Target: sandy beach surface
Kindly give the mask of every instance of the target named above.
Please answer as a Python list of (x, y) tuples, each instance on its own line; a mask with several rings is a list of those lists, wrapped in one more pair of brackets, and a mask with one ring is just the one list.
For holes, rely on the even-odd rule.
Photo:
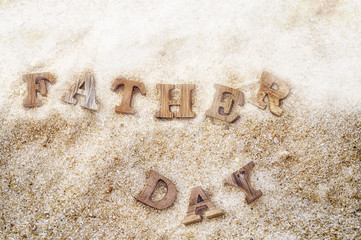
[[(311, 239), (361, 239), (361, 228), (361, 2), (356, 0), (214, 1), (90, 1), (0, 0), (0, 239)], [(160, 95), (155, 84), (196, 84), (193, 94), (193, 107), (196, 117), (192, 119), (161, 120), (154, 116), (160, 107)], [(156, 210), (136, 201), (134, 197), (144, 188), (146, 172), (151, 169), (157, 171), (173, 181), (177, 189), (177, 197), (173, 206), (165, 210)], [(281, 117), (274, 116), (268, 109), (262, 110), (247, 101), (260, 87), (260, 77), (263, 71), (268, 71), (284, 81), (292, 90), (281, 106), (284, 111)], [(241, 116), (234, 124), (206, 117), (205, 113), (211, 106), (215, 92), (214, 83), (243, 90), (246, 104), (232, 108)], [(223, 210), (225, 215), (186, 226), (181, 223), (186, 214), (191, 188), (201, 186), (215, 206)], [(93, 72), (96, 83), (96, 98), (99, 111), (93, 112), (61, 101), (62, 96), (86, 72)], [(36, 72), (52, 72), (57, 82), (48, 86), (48, 97), (37, 96), (44, 104), (37, 108), (25, 108), (22, 104), (28, 90), (21, 75)], [(250, 205), (245, 202), (245, 194), (237, 188), (222, 185), (223, 178), (251, 161), (255, 162), (251, 184), (264, 195)], [(113, 92), (110, 87), (116, 77), (144, 82), (146, 97), (136, 91), (133, 99), (134, 115), (116, 114), (113, 108), (121, 102), (123, 91)], [(162, 195), (162, 189), (158, 189), (155, 197)]]

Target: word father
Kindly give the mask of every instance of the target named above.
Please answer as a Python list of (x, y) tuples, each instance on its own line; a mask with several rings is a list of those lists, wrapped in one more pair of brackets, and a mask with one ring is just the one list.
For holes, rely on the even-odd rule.
[[(156, 118), (194, 118), (195, 114), (192, 110), (192, 92), (195, 88), (195, 84), (180, 84), (176, 85), (170, 84), (157, 84), (156, 86), (160, 93), (160, 109), (156, 114)], [(249, 99), (251, 103), (262, 109), (267, 108), (266, 96), (268, 96), (268, 101), (271, 113), (280, 117), (283, 111), (280, 107), (280, 101), (288, 96), (290, 90), (286, 83), (280, 80), (270, 73), (264, 71), (261, 76), (261, 84), (257, 94)], [(210, 109), (206, 111), (206, 116), (232, 123), (236, 121), (240, 116), (231, 110), (234, 103), (242, 106), (244, 103), (244, 94), (240, 90), (217, 84), (215, 84), (216, 91), (212, 105)], [(95, 81), (92, 73), (86, 73), (66, 93), (62, 99), (65, 102), (73, 105), (77, 103), (77, 95), (85, 96), (81, 106), (87, 109), (95, 111), (98, 109), (95, 99)], [(38, 91), (43, 97), (47, 96), (47, 82), (55, 83), (55, 78), (51, 73), (45, 72), (43, 73), (33, 73), (23, 75), (23, 79), (27, 84), (27, 95), (23, 102), (24, 107), (38, 107), (42, 105), (42, 101), (36, 97)], [(133, 95), (133, 89), (138, 88), (142, 95), (146, 95), (146, 90), (143, 82), (128, 80), (124, 78), (117, 78), (113, 83), (111, 89), (117, 93), (120, 87), (124, 87), (124, 91), (122, 101), (120, 105), (115, 107), (115, 112), (125, 114), (134, 114), (135, 112), (131, 106), (131, 102)], [(171, 98), (171, 91), (177, 87), (180, 91), (180, 98), (177, 100)], [(171, 106), (178, 106), (180, 110), (175, 112), (171, 111)]]

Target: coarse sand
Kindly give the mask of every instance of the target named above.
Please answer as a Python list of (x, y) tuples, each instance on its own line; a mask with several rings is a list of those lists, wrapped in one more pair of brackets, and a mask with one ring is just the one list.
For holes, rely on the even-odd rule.
[[(0, 1), (0, 239), (299, 239), (361, 239), (361, 233), (361, 44), (361, 1), (320, 0), (252, 1), (58, 1)], [(154, 117), (159, 108), (159, 93), (156, 88), (157, 83), (181, 84), (190, 83), (197, 85), (193, 95), (193, 110), (197, 116), (193, 119), (160, 120)], [(282, 103), (283, 115), (278, 117), (249, 103), (248, 98), (257, 91), (262, 71), (269, 71), (287, 83), (292, 91)], [(151, 168), (173, 181), (177, 188), (177, 197), (173, 206), (163, 211), (152, 209), (133, 198), (144, 188), (146, 173)], [(242, 90), (245, 95), (245, 106), (234, 106), (233, 111), (240, 113), (240, 119), (231, 124), (206, 117), (205, 112), (212, 104), (215, 83)], [(61, 98), (77, 79), (87, 71), (93, 72), (96, 83), (96, 97), (99, 110), (94, 112), (62, 102)], [(186, 226), (180, 223), (186, 214), (191, 188), (201, 186), (215, 206), (223, 210), (225, 215)], [(21, 105), (28, 91), (21, 75), (32, 72), (51, 72), (56, 78), (56, 83), (48, 86), (48, 97), (40, 97), (44, 105), (30, 110)], [(245, 194), (237, 188), (222, 185), (223, 178), (251, 161), (255, 162), (251, 185), (263, 192), (263, 196), (249, 205), (245, 203)], [(147, 93), (145, 97), (135, 90), (132, 104), (136, 112), (132, 115), (116, 114), (113, 108), (121, 102), (123, 91), (111, 92), (111, 84), (117, 76), (145, 83)], [(160, 198), (165, 189), (158, 189), (155, 198)]]

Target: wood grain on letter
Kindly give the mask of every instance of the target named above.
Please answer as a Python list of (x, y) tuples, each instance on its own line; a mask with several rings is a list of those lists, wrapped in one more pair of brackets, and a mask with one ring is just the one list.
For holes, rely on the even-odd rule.
[(233, 102), (241, 106), (242, 106), (244, 102), (244, 95), (242, 91), (221, 85), (215, 84), (216, 91), (211, 108), (205, 112), (207, 116), (221, 120), (231, 123), (236, 121), (239, 117), (238, 113), (232, 112)]
[(280, 103), (282, 99), (286, 98), (288, 95), (290, 90), (286, 83), (280, 80), (272, 74), (267, 72), (263, 72), (261, 76), (261, 85), (256, 96), (252, 96), (249, 101), (253, 104), (262, 109), (266, 108), (267, 104), (264, 100), (266, 96), (268, 96), (269, 104), (271, 113), (277, 116), (281, 116), (283, 111), (280, 107)]
[(128, 80), (124, 78), (116, 78), (112, 85), (112, 90), (116, 92), (118, 91), (121, 86), (124, 86), (124, 91), (122, 101), (120, 105), (115, 107), (115, 112), (119, 113), (128, 114), (134, 114), (135, 112), (134, 110), (131, 106), (131, 102), (133, 95), (133, 89), (137, 87), (142, 95), (146, 95), (146, 90), (144, 85), (145, 84), (141, 82)]
[[(139, 201), (147, 205), (156, 209), (162, 210), (168, 208), (173, 205), (174, 202), (176, 198), (177, 191), (175, 186), (172, 182), (172, 181), (160, 174), (150, 169), (149, 173), (149, 177), (146, 182), (146, 185), (142, 191), (136, 198)], [(153, 193), (156, 188), (159, 181), (161, 181), (166, 184), (167, 191), (165, 196), (160, 200), (156, 202), (151, 201), (151, 197)]]
[(198, 222), (202, 219), (200, 215), (201, 211), (205, 211), (205, 215), (207, 219), (223, 215), (224, 213), (223, 211), (215, 207), (208, 198), (201, 187), (197, 186), (191, 190), (188, 209), (187, 214), (183, 220), (182, 223), (186, 225)]
[(237, 171), (233, 173), (226, 177), (223, 181), (225, 185), (229, 185), (237, 187), (244, 191), (246, 195), (246, 201), (249, 205), (251, 203), (262, 196), (262, 192), (260, 190), (256, 190), (252, 187), (250, 182), (251, 180), (251, 172), (255, 165), (253, 161), (252, 161)]
[(91, 110), (95, 111), (99, 109), (98, 108), (95, 99), (96, 94), (95, 91), (95, 81), (94, 76), (90, 73), (85, 73), (76, 83), (76, 84), (71, 87), (68, 92), (64, 95), (63, 100), (64, 102), (75, 105), (77, 102), (77, 95), (81, 95), (85, 97), (81, 104), (81, 107)]
[[(181, 92), (180, 96), (180, 100), (171, 99), (170, 91), (174, 89), (176, 85), (170, 84), (157, 84), (157, 88), (160, 92), (160, 110), (156, 114), (156, 118), (191, 118), (195, 117), (195, 113), (192, 110), (192, 92), (195, 88), (195, 84), (181, 84), (177, 85)], [(171, 106), (179, 106), (179, 112), (172, 112), (170, 109)]]
[(35, 73), (27, 74), (23, 75), (23, 81), (27, 83), (27, 96), (24, 100), (23, 102), (23, 106), (31, 108), (34, 107), (38, 107), (42, 105), (42, 101), (41, 100), (37, 98), (37, 91), (38, 93), (39, 91), (42, 96), (47, 96), (47, 92), (46, 81), (50, 82), (51, 84), (55, 83), (55, 79), (53, 75), (51, 73), (47, 72), (42, 72), (44, 73)]

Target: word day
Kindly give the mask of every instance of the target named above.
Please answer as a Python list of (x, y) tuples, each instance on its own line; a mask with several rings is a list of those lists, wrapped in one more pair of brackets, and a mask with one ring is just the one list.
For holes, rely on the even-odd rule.
[[(159, 210), (163, 210), (172, 206), (176, 198), (177, 192), (175, 184), (170, 180), (157, 172), (150, 170), (145, 186), (143, 189), (135, 198), (142, 203)], [(188, 208), (186, 215), (182, 221), (182, 223), (186, 225), (202, 221), (201, 214), (202, 210), (207, 219), (223, 215), (224, 213), (221, 209), (217, 208), (209, 199), (201, 187), (197, 186), (191, 190)], [(255, 165), (253, 160), (243, 167), (229, 175), (223, 180), (223, 184), (226, 185), (234, 186), (242, 190), (246, 195), (245, 201), (249, 204), (261, 197), (263, 193), (259, 190), (255, 190), (250, 184), (251, 172)], [(164, 184), (167, 190), (165, 194), (161, 200), (155, 202), (150, 199), (157, 186), (160, 182)]]
[[(157, 84), (156, 86), (160, 93), (160, 108), (156, 115), (157, 118), (164, 118), (168, 119), (177, 118), (194, 118), (195, 114), (192, 110), (192, 92), (197, 87), (193, 84)], [(286, 83), (280, 80), (270, 73), (264, 71), (261, 75), (260, 87), (257, 93), (249, 99), (249, 102), (264, 110), (269, 104), (270, 112), (277, 116), (281, 116), (283, 111), (280, 107), (281, 100), (287, 97), (290, 90)], [(244, 105), (244, 93), (240, 90), (217, 84), (215, 84), (216, 91), (211, 108), (206, 111), (206, 116), (232, 123), (236, 121), (240, 116), (236, 113), (231, 111), (234, 104)], [(81, 107), (95, 111), (99, 108), (96, 103), (95, 82), (94, 76), (90, 73), (86, 73), (66, 92), (62, 99), (64, 102), (75, 105), (77, 102), (77, 95), (83, 96), (85, 100), (81, 103)], [(43, 97), (47, 97), (47, 82), (54, 84), (56, 80), (54, 76), (47, 71), (42, 73), (33, 73), (23, 75), (23, 79), (27, 84), (27, 95), (23, 102), (24, 106), (29, 108), (42, 106), (42, 102), (37, 96), (38, 91)], [(134, 93), (135, 88), (139, 89), (142, 95), (146, 95), (146, 91), (144, 83), (137, 81), (128, 80), (124, 78), (116, 78), (111, 87), (115, 93), (122, 87), (124, 88), (122, 101), (119, 106), (115, 106), (115, 112), (123, 114), (134, 114), (135, 110), (132, 108), (131, 103)], [(179, 100), (173, 99), (171, 93), (176, 87), (180, 90), (180, 95)], [(171, 111), (171, 106), (178, 106), (180, 110), (175, 112)], [(264, 100), (268, 95), (268, 103)]]

